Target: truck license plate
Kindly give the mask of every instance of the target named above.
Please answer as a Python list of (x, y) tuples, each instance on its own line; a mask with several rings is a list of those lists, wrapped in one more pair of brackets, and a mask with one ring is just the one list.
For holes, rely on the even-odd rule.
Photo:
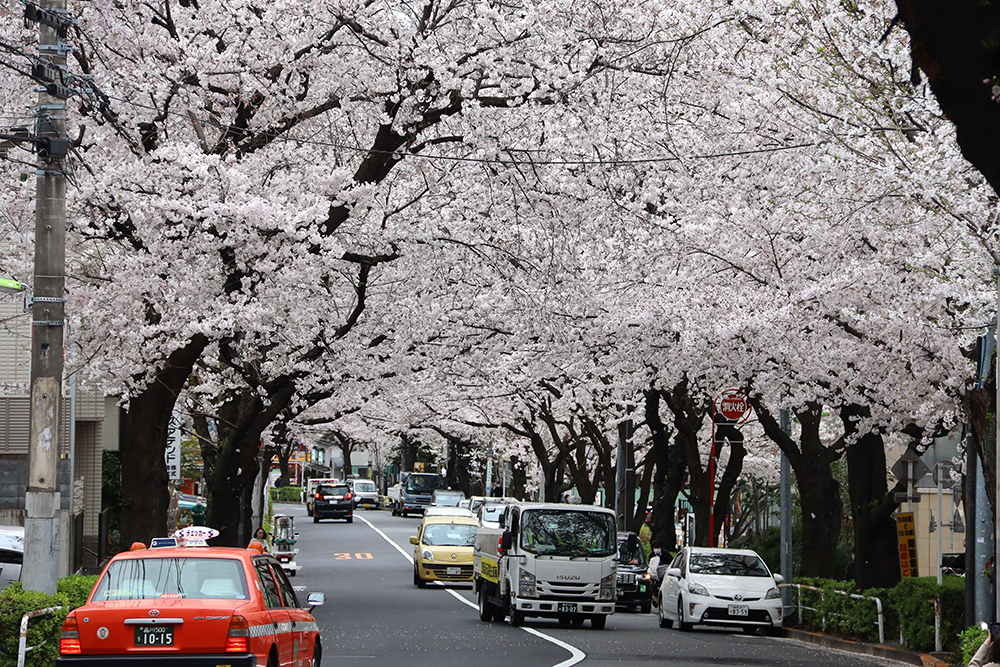
[(731, 616), (748, 616), (749, 611), (749, 607), (745, 605), (728, 605), (728, 614)]
[(452, 576), (456, 576), (461, 574), (461, 567), (448, 567), (446, 571), (448, 575)]
[(574, 613), (577, 611), (576, 604), (572, 603), (558, 603), (557, 610), (558, 613)]
[(170, 625), (155, 626), (141, 625), (136, 625), (134, 633), (134, 642), (135, 646), (173, 646), (174, 626)]

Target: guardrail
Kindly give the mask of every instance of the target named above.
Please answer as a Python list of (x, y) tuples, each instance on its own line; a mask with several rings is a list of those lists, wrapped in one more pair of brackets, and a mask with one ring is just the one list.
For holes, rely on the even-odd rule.
[[(831, 592), (837, 594), (853, 598), (874, 601), (876, 605), (877, 613), (877, 622), (880, 645), (885, 643), (884, 628), (884, 618), (882, 604), (881, 600), (876, 597), (860, 595), (837, 590), (825, 589), (806, 585), (796, 584), (790, 584), (782, 583), (779, 587), (796, 589), (798, 616), (799, 623), (802, 624), (802, 611), (805, 609), (818, 612), (818, 609), (802, 605), (801, 589), (817, 591), (821, 593)], [(823, 622), (824, 628), (826, 623), (825, 616)]]
[(55, 606), (31, 611), (24, 614), (21, 619), (19, 639), (17, 667), (24, 667), (26, 654), (27, 652), (36, 648), (41, 645), (29, 647), (26, 646), (28, 624), (30, 619), (48, 614), (63, 608), (62, 606)]

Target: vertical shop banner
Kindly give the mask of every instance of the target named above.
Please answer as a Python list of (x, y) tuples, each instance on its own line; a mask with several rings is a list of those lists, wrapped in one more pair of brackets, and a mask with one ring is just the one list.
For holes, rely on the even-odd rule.
[(912, 512), (896, 513), (897, 529), (902, 577), (918, 577), (918, 570), (917, 551), (916, 546), (914, 516)]

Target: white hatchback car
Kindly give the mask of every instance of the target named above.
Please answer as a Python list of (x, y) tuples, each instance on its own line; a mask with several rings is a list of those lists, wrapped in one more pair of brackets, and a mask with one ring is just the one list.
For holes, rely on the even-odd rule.
[(738, 627), (751, 634), (761, 627), (780, 627), (782, 620), (782, 603), (778, 586), (784, 580), (780, 574), (771, 574), (766, 565), (755, 551), (737, 549), (688, 547), (680, 551), (667, 569), (660, 587), (659, 622), (661, 628), (671, 627), (676, 621), (678, 629), (685, 630), (696, 624), (705, 624)]

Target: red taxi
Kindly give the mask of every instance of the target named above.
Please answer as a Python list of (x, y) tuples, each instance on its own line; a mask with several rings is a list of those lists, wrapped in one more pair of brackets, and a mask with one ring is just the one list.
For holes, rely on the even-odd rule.
[(311, 610), (325, 601), (322, 592), (308, 595), (309, 610), (303, 608), (279, 563), (258, 544), (252, 543), (249, 549), (201, 546), (171, 546), (147, 549), (140, 544), (110, 560), (85, 604), (69, 613), (62, 627), (57, 667), (100, 667), (128, 663), (165, 667), (319, 667), (321, 655), (321, 637)]

